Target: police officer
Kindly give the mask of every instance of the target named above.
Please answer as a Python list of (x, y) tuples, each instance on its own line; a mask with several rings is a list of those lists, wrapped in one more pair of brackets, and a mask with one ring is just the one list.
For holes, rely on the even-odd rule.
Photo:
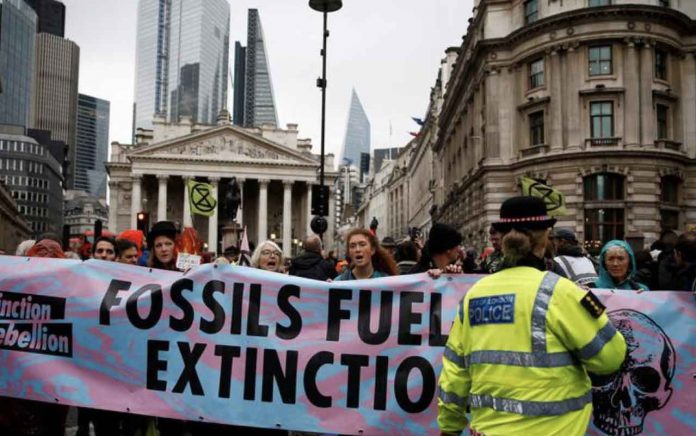
[(587, 373), (608, 374), (619, 370), (626, 353), (626, 341), (610, 322), (599, 299), (570, 281), (546, 270), (543, 258), (550, 228), (554, 225), (555, 219), (548, 217), (544, 201), (535, 197), (517, 197), (505, 200), (500, 211), (500, 221), (493, 225), (503, 234), (504, 269), (477, 282), (462, 300), (444, 352), (440, 385), (438, 423), (443, 434), (458, 434), (467, 427), (466, 408), (471, 407), (471, 434), (499, 435), (504, 434), (584, 435), (592, 412), (591, 383)]

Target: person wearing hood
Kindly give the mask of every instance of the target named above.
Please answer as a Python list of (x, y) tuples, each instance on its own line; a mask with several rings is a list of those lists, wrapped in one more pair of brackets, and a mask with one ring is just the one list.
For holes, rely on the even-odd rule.
[(635, 280), (635, 275), (637, 271), (635, 257), (634, 253), (629, 244), (621, 240), (611, 240), (602, 247), (599, 258), (599, 277), (593, 287), (597, 288), (631, 290), (649, 290), (648, 286)]
[(320, 238), (315, 235), (307, 237), (303, 242), (304, 252), (292, 260), (289, 270), (289, 275), (324, 281), (335, 278), (337, 274), (333, 265), (330, 261), (324, 259), (321, 254), (322, 248), (322, 243)]

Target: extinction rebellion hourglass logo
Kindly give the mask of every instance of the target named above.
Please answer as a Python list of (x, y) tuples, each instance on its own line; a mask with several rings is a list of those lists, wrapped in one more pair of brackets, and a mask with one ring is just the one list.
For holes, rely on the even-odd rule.
[(72, 324), (63, 322), (52, 322), (56, 320), (63, 320), (65, 313), (65, 299), (56, 297), (0, 291), (0, 349), (11, 350), (68, 357), (72, 357)]

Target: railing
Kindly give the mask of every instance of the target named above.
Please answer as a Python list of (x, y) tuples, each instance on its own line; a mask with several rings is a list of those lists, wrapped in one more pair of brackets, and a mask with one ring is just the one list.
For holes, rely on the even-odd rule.
[(549, 145), (547, 144), (541, 144), (539, 145), (534, 145), (528, 148), (520, 150), (520, 153), (522, 157), (526, 157), (538, 154), (542, 154), (547, 152), (549, 149)]
[(655, 140), (655, 146), (658, 148), (668, 149), (676, 151), (682, 151), (682, 143), (680, 142), (668, 139), (657, 139), (659, 140)]
[(616, 146), (620, 144), (621, 137), (599, 137), (597, 138), (590, 138), (586, 140), (586, 144), (588, 144), (591, 146)]

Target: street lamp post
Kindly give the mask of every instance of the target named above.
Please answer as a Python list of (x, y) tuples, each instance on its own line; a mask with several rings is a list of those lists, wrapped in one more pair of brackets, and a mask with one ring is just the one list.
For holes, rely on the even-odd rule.
[(317, 80), (317, 86), (321, 88), (322, 96), (321, 117), (320, 182), (318, 195), (313, 195), (313, 200), (317, 202), (316, 207), (312, 206), (317, 215), (311, 220), (310, 228), (322, 238), (328, 227), (328, 223), (324, 216), (328, 215), (328, 203), (329, 199), (328, 190), (325, 186), (325, 178), (324, 174), (325, 160), (325, 123), (326, 101), (326, 89), (327, 85), (326, 76), (327, 48), (327, 40), (329, 33), (327, 26), (327, 21), (328, 13), (337, 11), (342, 8), (342, 0), (309, 0), (309, 5), (312, 9), (323, 13), (323, 47), (321, 51), (322, 61), (322, 77)]

